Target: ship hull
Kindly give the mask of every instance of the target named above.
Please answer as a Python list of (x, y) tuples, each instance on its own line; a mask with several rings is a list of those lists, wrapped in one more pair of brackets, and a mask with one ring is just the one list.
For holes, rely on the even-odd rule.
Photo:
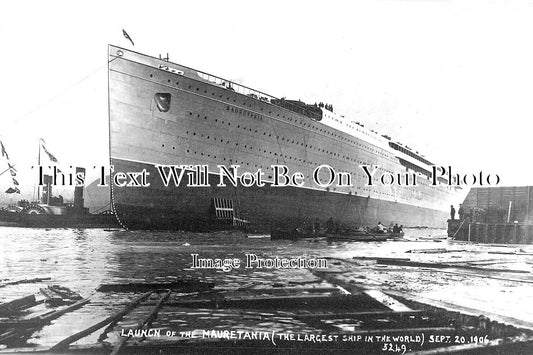
[(411, 227), (427, 226), (444, 228), (447, 217), (445, 212), (416, 206), (364, 197), (297, 187), (273, 187), (268, 184), (262, 187), (252, 186), (247, 188), (240, 185), (233, 187), (227, 179), (223, 178), (228, 187), (217, 187), (221, 175), (210, 173), (208, 179), (210, 187), (191, 187), (186, 185), (164, 187), (155, 165), (113, 158), (112, 162), (116, 171), (141, 171), (145, 169), (151, 178), (149, 187), (112, 188), (115, 212), (122, 226), (131, 229), (174, 230), (207, 230), (220, 228), (229, 225), (217, 219), (214, 211), (213, 198), (233, 200), (235, 212), (240, 219), (247, 221), (251, 229), (265, 231), (280, 227), (291, 227), (314, 223), (318, 220), (322, 225), (331, 218), (336, 223), (347, 226), (362, 226), (375, 225), (379, 222), (385, 225), (396, 223)]
[(93, 214), (71, 215), (30, 214), (11, 212), (4, 213), (0, 213), (0, 226), (22, 227), (31, 228), (114, 228), (119, 227), (116, 218), (112, 215), (99, 215)]
[[(428, 178), (420, 178), (417, 186), (402, 184), (369, 184), (361, 166), (379, 167), (379, 174), (415, 174), (409, 157), (399, 158), (402, 154), (392, 149), (384, 138), (328, 111), (320, 119), (304, 110), (306, 106), (294, 108), (291, 103), (233, 83), (229, 87), (225, 81), (193, 69), (116, 47), (110, 46), (109, 71), (110, 158), (115, 172), (138, 172), (144, 169), (150, 173), (150, 187), (121, 187), (111, 181), (112, 202), (115, 213), (123, 227), (137, 229), (188, 229), (199, 230), (217, 228), (223, 224), (214, 204), (217, 199), (227, 201), (233, 206), (232, 222), (244, 220), (251, 229), (267, 230), (273, 227), (296, 227), (306, 223), (324, 222), (332, 218), (334, 222), (351, 226), (395, 223), (406, 226), (444, 227), (449, 206), (462, 200), (453, 189), (442, 186), (431, 186)], [(275, 164), (285, 166), (292, 172), (302, 172), (305, 182), (304, 187), (242, 186), (217, 187), (217, 175), (210, 176), (210, 187), (163, 186), (156, 165), (206, 165), (210, 173), (218, 173), (218, 167), (236, 165), (246, 172), (263, 171), (266, 182), (273, 182)], [(313, 178), (314, 169), (325, 164), (354, 177), (351, 183), (344, 186), (338, 183), (328, 186), (322, 184), (326, 177)]]

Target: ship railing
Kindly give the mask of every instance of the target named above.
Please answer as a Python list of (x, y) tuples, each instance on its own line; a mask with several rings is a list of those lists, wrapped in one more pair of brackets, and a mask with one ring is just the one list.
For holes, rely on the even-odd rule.
[(288, 109), (294, 112), (299, 113), (311, 118), (319, 120), (323, 118), (316, 113), (303, 107), (288, 102), (283, 99), (279, 99), (273, 96), (236, 83), (201, 71), (197, 71), (198, 75), (204, 80), (208, 81), (212, 84), (220, 86), (226, 89), (258, 100), (264, 102)]
[(198, 75), (203, 79), (213, 84), (221, 86), (227, 89), (241, 94), (247, 96), (255, 98), (261, 101), (267, 102), (269, 103), (273, 100), (278, 100), (275, 97), (264, 93), (236, 83), (229, 80), (223, 79), (219, 77), (199, 71), (197, 71)]

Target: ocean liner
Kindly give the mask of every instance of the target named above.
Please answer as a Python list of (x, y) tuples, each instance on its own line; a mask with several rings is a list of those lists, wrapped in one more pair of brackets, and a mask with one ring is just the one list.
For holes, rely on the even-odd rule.
[[(111, 193), (114, 212), (122, 226), (132, 229), (209, 229), (225, 219), (231, 219), (233, 223), (247, 223), (257, 230), (267, 230), (273, 227), (294, 226), (331, 220), (344, 225), (366, 225), (398, 223), (407, 226), (444, 227), (450, 206), (459, 203), (466, 193), (461, 188), (444, 184), (432, 185), (430, 174), (433, 163), (417, 152), (348, 118), (334, 112), (330, 105), (309, 105), (300, 101), (281, 99), (216, 76), (162, 59), (110, 45), (108, 70), (110, 135)], [(183, 183), (165, 185), (157, 166), (207, 166), (210, 186), (190, 187)], [(254, 172), (258, 170), (264, 173), (265, 186), (218, 186), (221, 165), (230, 168), (238, 164), (240, 171)], [(368, 177), (360, 166), (378, 167), (377, 173), (417, 173), (417, 186), (403, 184), (368, 184)], [(284, 165), (292, 172), (301, 172), (305, 179), (304, 186), (273, 187), (273, 165)], [(117, 172), (139, 172), (145, 170), (151, 178), (149, 186), (123, 186), (112, 182)], [(328, 177), (322, 169), (314, 181), (313, 172), (321, 165), (331, 166), (335, 171), (351, 174), (351, 184), (336, 184), (325, 186)]]

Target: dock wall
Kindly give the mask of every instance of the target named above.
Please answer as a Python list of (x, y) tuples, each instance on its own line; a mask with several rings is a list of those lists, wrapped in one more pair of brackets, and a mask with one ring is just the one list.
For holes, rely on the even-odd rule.
[(529, 223), (491, 223), (471, 222), (467, 220), (448, 220), (448, 236), (456, 240), (468, 241), (472, 242), (481, 243), (510, 244), (533, 244), (533, 224)]

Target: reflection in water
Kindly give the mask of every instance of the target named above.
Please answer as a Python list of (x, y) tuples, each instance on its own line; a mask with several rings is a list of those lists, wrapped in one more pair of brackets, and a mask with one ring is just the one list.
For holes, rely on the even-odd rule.
[[(35, 334), (30, 342), (41, 345), (52, 345), (69, 335), (101, 320), (112, 312), (122, 308), (125, 302), (137, 296), (133, 294), (103, 293), (94, 291), (101, 283), (120, 282), (142, 279), (152, 281), (159, 277), (187, 275), (213, 281), (217, 287), (240, 287), (245, 284), (266, 285), (283, 284), (317, 279), (307, 269), (295, 270), (247, 269), (242, 266), (229, 272), (191, 268), (191, 254), (195, 253), (204, 258), (237, 258), (245, 261), (245, 254), (252, 253), (259, 256), (282, 257), (333, 257), (350, 259), (355, 256), (405, 257), (405, 251), (423, 247), (432, 248), (447, 248), (449, 243), (446, 239), (439, 243), (416, 240), (425, 237), (444, 237), (446, 232), (442, 230), (408, 230), (406, 234), (407, 242), (368, 242), (358, 243), (303, 240), (299, 241), (272, 241), (265, 239), (248, 239), (240, 232), (195, 233), (173, 232), (107, 231), (99, 229), (33, 229), (0, 227), (0, 280), (11, 281), (41, 277), (51, 277), (49, 282), (0, 287), (0, 303), (31, 294), (38, 294), (39, 288), (49, 284), (60, 284), (91, 298), (91, 302), (80, 310), (67, 314)], [(410, 255), (421, 260), (430, 257), (438, 260), (439, 256), (422, 254)], [(273, 319), (261, 326), (270, 327), (275, 323), (283, 328), (283, 323)], [(82, 343), (96, 342), (97, 333), (84, 339)], [(232, 322), (230, 312), (226, 312), (227, 318), (225, 322)], [(477, 251), (479, 246), (463, 246)], [(170, 323), (174, 316), (166, 313)], [(238, 314), (235, 322), (243, 321)]]

